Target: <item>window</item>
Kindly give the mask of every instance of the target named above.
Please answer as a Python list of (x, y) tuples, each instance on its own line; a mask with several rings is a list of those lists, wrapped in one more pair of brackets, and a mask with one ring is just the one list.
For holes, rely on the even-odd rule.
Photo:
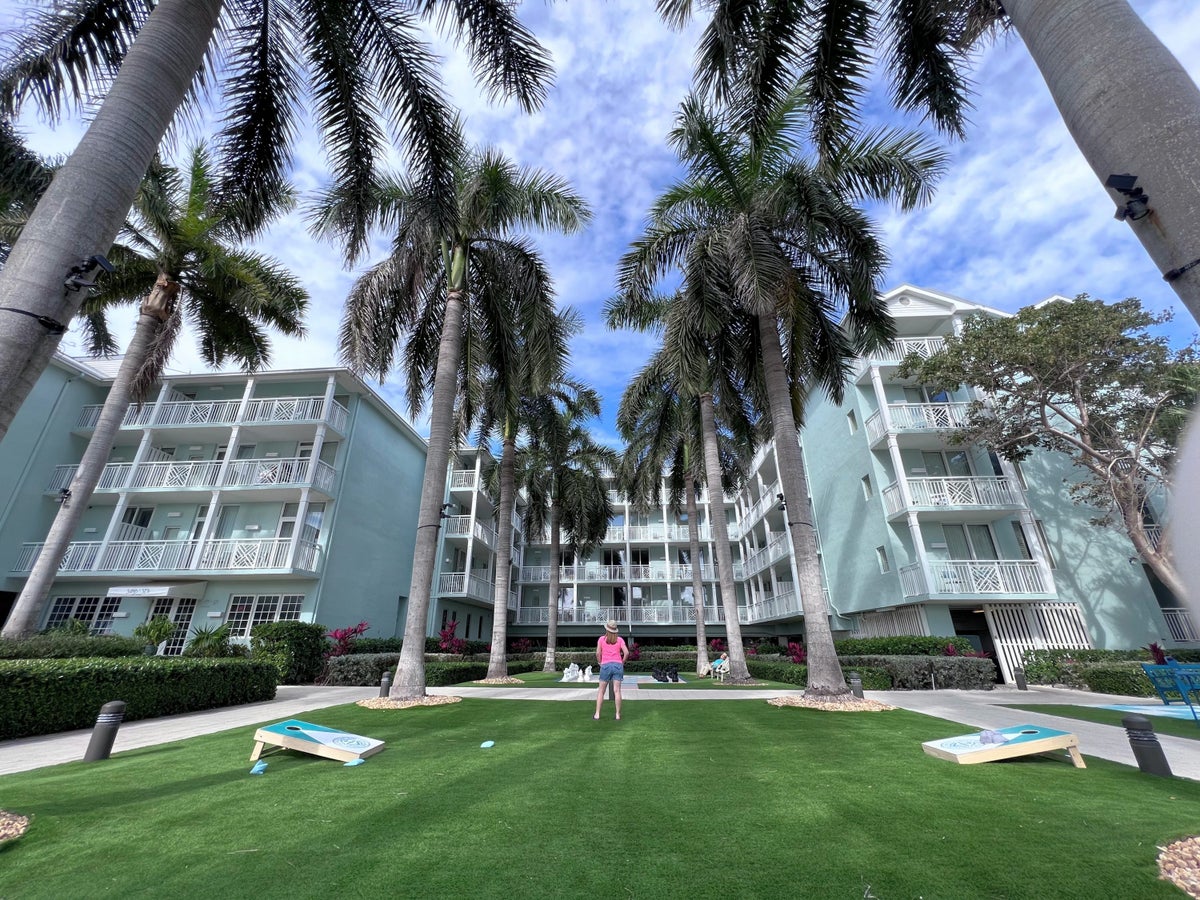
[(850, 435), (858, 432), (858, 424), (855, 412), (851, 409), (846, 416)]
[(1014, 521), (1011, 523), (1013, 530), (1014, 536), (1018, 550), (1019, 558), (1027, 560), (1032, 559), (1032, 555), (1030, 549), (1023, 527), (1019, 521)]
[(877, 546), (875, 550), (877, 558), (877, 562), (880, 573), (886, 573), (890, 571), (890, 563), (884, 546)]
[(54, 600), (46, 625), (47, 629), (63, 625), (73, 619), (88, 624), (91, 634), (106, 634), (110, 632), (113, 614), (119, 609), (121, 598), (98, 597), (61, 597)]
[(482, 639), (482, 634), (483, 630), (484, 618), (481, 614), (477, 623), (477, 639)]
[(870, 500), (873, 495), (873, 491), (869, 474), (862, 477), (861, 481), (863, 494), (865, 500)]
[(446, 628), (448, 619), (448, 610), (443, 609), (441, 619), (441, 627), (443, 631)]
[(155, 600), (147, 617), (147, 622), (159, 616), (165, 616), (176, 625), (175, 631), (166, 641), (161, 654), (167, 656), (181, 655), (187, 643), (192, 620), (197, 603), (196, 599), (184, 598), (179, 599), (169, 598), (160, 598)]
[(1046, 534), (1044, 528), (1043, 521), (1034, 519), (1034, 524), (1038, 539), (1046, 556), (1048, 562), (1051, 569), (1057, 569), (1056, 561)]
[(466, 620), (466, 625), (464, 631), (464, 637), (469, 639), (469, 634), (471, 625), (472, 615), (468, 613)]
[(285, 621), (298, 621), (305, 595), (232, 595), (225, 622), (229, 627), (230, 637), (248, 637), (254, 625), (270, 622)]

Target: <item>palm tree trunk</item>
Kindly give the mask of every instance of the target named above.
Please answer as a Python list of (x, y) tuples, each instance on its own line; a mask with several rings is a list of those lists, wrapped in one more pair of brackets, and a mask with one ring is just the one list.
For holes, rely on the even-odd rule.
[(33, 317), (10, 311), (15, 308), (67, 325), (87, 295), (87, 290), (63, 290), (69, 269), (92, 255), (107, 253), (130, 207), (143, 176), (202, 63), (222, 7), (222, 0), (161, 0), (137, 36), (107, 96), (74, 152), (55, 176), (31, 216), (0, 275), (0, 306), (9, 310), (0, 312), (0, 440), (62, 339)]
[(706, 474), (711, 522), (720, 584), (721, 600), (724, 612), (730, 669), (727, 680), (733, 682), (748, 682), (752, 680), (749, 673), (742, 641), (726, 517), (712, 396), (709, 392), (699, 396), (701, 411)]
[(487, 679), (497, 679), (507, 677), (507, 605), (510, 586), (512, 538), (512, 518), (515, 494), (515, 482), (514, 465), (516, 446), (515, 428), (506, 424), (500, 462), (500, 483), (498, 537), (496, 560), (492, 639)]
[(696, 670), (697, 676), (709, 667), (705, 623), (705, 598), (700, 557), (699, 531), (697, 517), (696, 485), (694, 477), (689, 472), (684, 479), (688, 524), (693, 596), (693, 602), (696, 624), (697, 657)]
[(424, 656), (428, 614), (450, 453), (453, 409), (461, 352), (462, 328), (466, 299), (464, 287), (453, 287), (448, 290), (431, 406), (430, 433), (419, 510), (408, 605), (400, 659), (390, 695), (393, 700), (414, 700), (425, 696), (425, 663)]
[[(1073, 139), (1101, 182), (1114, 174), (1133, 174), (1149, 199), (1151, 214), (1128, 223), (1163, 275), (1200, 259), (1200, 111), (1200, 90), (1184, 68), (1149, 29), (1126, 0), (1005, 0), (1004, 8), (1037, 65)], [(1200, 265), (1170, 280), (1171, 286), (1195, 318), (1200, 320)], [(1127, 196), (1109, 190), (1120, 211), (1125, 208)]]
[(153, 290), (142, 306), (135, 331), (101, 411), (95, 429), (69, 487), (69, 499), (62, 502), (31, 572), (17, 600), (0, 637), (13, 638), (36, 631), (56, 575), (106, 465), (114, 440), (132, 400), (131, 386), (146, 359), (153, 339), (170, 313), (180, 286), (161, 275)]
[(558, 506), (556, 497), (552, 502), (550, 514), (550, 569), (548, 589), (549, 593), (548, 602), (549, 609), (545, 658), (543, 672), (556, 672), (557, 619), (559, 608), (561, 541)]
[(804, 696), (823, 698), (849, 695), (849, 690), (836, 655), (820, 569), (815, 529), (811, 521), (811, 503), (799, 447), (798, 436), (790, 398), (791, 393), (785, 369), (776, 321), (773, 315), (760, 315), (758, 319), (765, 381), (768, 393), (781, 486), (784, 495), (787, 523), (795, 556), (798, 584), (804, 616), (805, 643), (808, 656), (808, 684)]

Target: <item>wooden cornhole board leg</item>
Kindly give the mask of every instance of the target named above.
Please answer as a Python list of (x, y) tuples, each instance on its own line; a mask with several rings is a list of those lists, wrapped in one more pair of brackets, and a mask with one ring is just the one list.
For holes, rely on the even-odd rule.
[(1033, 725), (1021, 725), (995, 730), (1009, 739), (999, 744), (981, 742), (979, 733), (926, 742), (921, 745), (927, 754), (963, 764), (973, 764), (1015, 758), (1028, 755), (1053, 754), (1066, 750), (1075, 768), (1087, 768), (1078, 748), (1078, 738), (1073, 734)]
[(266, 745), (298, 751), (344, 762), (367, 758), (383, 749), (385, 742), (298, 720), (287, 720), (260, 728), (254, 734), (255, 747), (251, 755), (251, 761), (258, 760)]

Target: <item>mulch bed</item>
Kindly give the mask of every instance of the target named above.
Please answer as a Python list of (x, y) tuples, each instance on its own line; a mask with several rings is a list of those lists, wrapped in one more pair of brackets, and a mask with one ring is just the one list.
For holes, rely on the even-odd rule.
[(795, 695), (790, 695), (767, 700), (768, 704), (778, 706), (802, 707), (830, 711), (863, 712), (875, 712), (893, 710), (895, 707), (874, 700), (854, 698), (833, 700), (811, 699)]
[(418, 699), (407, 701), (395, 701), (385, 697), (381, 698), (372, 698), (356, 701), (356, 705), (371, 709), (405, 709), (420, 706), (434, 706), (460, 702), (462, 698), (451, 696), (426, 696)]
[(30, 820), (26, 817), (0, 810), (0, 844), (23, 835), (28, 828)]
[(1200, 898), (1200, 837), (1192, 837), (1177, 841), (1161, 849), (1158, 863), (1161, 878), (1170, 881), (1192, 898)]

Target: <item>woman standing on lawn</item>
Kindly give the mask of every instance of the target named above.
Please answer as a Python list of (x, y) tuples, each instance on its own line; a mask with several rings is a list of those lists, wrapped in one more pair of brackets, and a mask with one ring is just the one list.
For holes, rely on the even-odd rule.
[(599, 682), (594, 719), (599, 719), (605, 691), (609, 683), (613, 684), (616, 721), (621, 719), (621, 687), (624, 671), (624, 662), (628, 655), (628, 649), (623, 639), (618, 634), (618, 627), (615, 620), (609, 620), (605, 626), (605, 634), (597, 641), (596, 658), (599, 665)]

